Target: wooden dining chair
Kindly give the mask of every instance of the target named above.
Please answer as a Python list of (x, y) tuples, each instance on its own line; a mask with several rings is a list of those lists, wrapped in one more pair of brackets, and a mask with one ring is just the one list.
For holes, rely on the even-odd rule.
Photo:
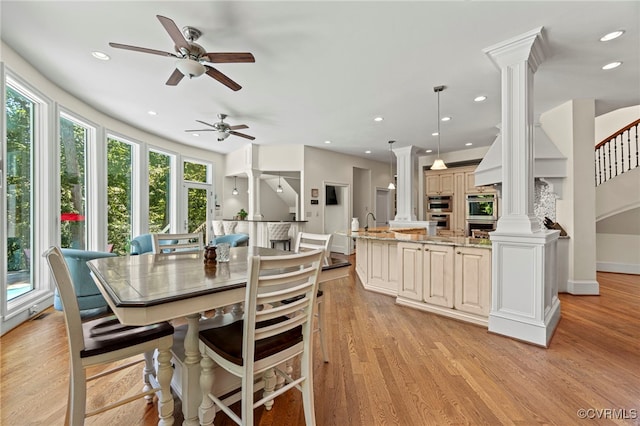
[(162, 253), (165, 254), (169, 253), (174, 254), (174, 253), (200, 251), (204, 248), (202, 233), (163, 234), (159, 233), (155, 234), (152, 234), (153, 242), (153, 253), (158, 254)]
[[(84, 419), (144, 397), (151, 403), (154, 392), (158, 397), (158, 410), (161, 423), (172, 424), (174, 404), (170, 389), (170, 384), (173, 370), (170, 363), (174, 329), (170, 324), (166, 322), (145, 326), (125, 326), (113, 315), (82, 322), (75, 292), (70, 273), (61, 251), (58, 247), (51, 247), (43, 255), (46, 259), (62, 302), (69, 347), (70, 371), (68, 400), (65, 424), (75, 426), (84, 424)], [(86, 406), (87, 382), (124, 369), (142, 362), (146, 363), (143, 374), (144, 384), (142, 392), (87, 413)], [(130, 358), (144, 353), (144, 357), (89, 377), (86, 376), (86, 369), (93, 366), (106, 364)], [(158, 372), (154, 369), (153, 354), (158, 349)]]
[[(294, 248), (294, 252), (298, 253), (309, 250), (322, 249), (324, 253), (323, 258), (323, 265), (328, 265), (330, 257), (330, 247), (332, 234), (320, 234), (299, 232), (296, 237)], [(324, 309), (323, 298), (324, 292), (322, 283), (320, 284), (316, 300), (316, 308), (317, 326), (314, 331), (318, 332), (320, 337), (321, 347), (324, 362), (329, 362), (328, 353), (323, 332), (324, 328)]]
[[(323, 250), (316, 250), (297, 254), (277, 256), (250, 256), (248, 260), (248, 280), (246, 289), (244, 318), (232, 324), (199, 332), (199, 345), (202, 356), (200, 381), (203, 398), (199, 411), (201, 425), (212, 425), (217, 406), (239, 425), (253, 425), (254, 408), (264, 404), (267, 411), (271, 408), (275, 397), (295, 387), (301, 391), (306, 425), (315, 425), (313, 388), (312, 335), (312, 318), (322, 262)], [(226, 403), (211, 393), (213, 382), (213, 372), (214, 364), (241, 378), (241, 416), (236, 415)], [(278, 367), (295, 358), (300, 362), (300, 375), (296, 379)], [(254, 403), (255, 378), (261, 374), (265, 383), (262, 398)], [(279, 389), (275, 389), (276, 380), (275, 373), (285, 378), (286, 384)], [(284, 305), (276, 303), (284, 298), (297, 298), (294, 303)]]

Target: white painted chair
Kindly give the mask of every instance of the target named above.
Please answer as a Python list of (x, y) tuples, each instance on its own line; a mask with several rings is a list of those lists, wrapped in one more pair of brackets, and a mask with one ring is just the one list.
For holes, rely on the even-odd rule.
[[(310, 250), (321, 249), (324, 251), (323, 260), (323, 265), (328, 265), (330, 256), (330, 247), (332, 234), (319, 234), (299, 232), (296, 237), (294, 251), (297, 253)], [(329, 362), (328, 353), (326, 346), (325, 338), (323, 333), (324, 327), (324, 320), (323, 297), (324, 291), (321, 284), (317, 294), (316, 303), (317, 329), (313, 330), (319, 332), (322, 353), (324, 362)]]
[(290, 223), (267, 223), (268, 236), (271, 247), (275, 248), (278, 243), (283, 243), (283, 250), (291, 250), (291, 238), (289, 232), (291, 225)]
[[(43, 255), (47, 260), (62, 302), (69, 347), (70, 371), (68, 400), (65, 424), (75, 426), (84, 424), (84, 419), (144, 397), (151, 403), (153, 394), (158, 393), (158, 409), (161, 424), (172, 424), (174, 404), (170, 389), (170, 384), (173, 371), (170, 363), (174, 329), (168, 322), (138, 327), (123, 326), (114, 315), (107, 316), (82, 323), (75, 293), (70, 274), (60, 249), (52, 246)], [(124, 369), (142, 362), (146, 363), (143, 375), (144, 383), (143, 392), (86, 413), (87, 382)], [(144, 357), (87, 378), (85, 369), (93, 366), (111, 363), (133, 357), (144, 353)], [(153, 353), (158, 350), (158, 370), (156, 375), (153, 360)]]
[[(310, 426), (315, 424), (313, 388), (312, 335), (312, 316), (322, 262), (323, 250), (280, 256), (251, 256), (248, 260), (248, 281), (246, 290), (244, 319), (229, 325), (200, 332), (201, 370), (200, 382), (203, 398), (199, 411), (201, 425), (212, 425), (215, 415), (215, 404), (239, 425), (254, 425), (254, 408), (264, 404), (267, 411), (272, 407), (274, 398), (294, 387), (301, 390), (306, 424)], [(242, 379), (241, 416), (236, 415), (222, 400), (210, 393), (213, 385), (213, 365), (217, 365)], [(294, 378), (280, 370), (277, 366), (295, 358), (300, 361), (300, 377)], [(254, 403), (255, 377), (260, 374), (264, 380), (263, 397)], [(279, 389), (275, 389), (276, 373), (285, 378), (286, 384)], [(294, 303), (283, 305), (275, 303), (284, 297), (297, 299)]]
[(220, 220), (214, 220), (212, 221), (213, 229), (213, 233), (215, 237), (219, 236), (223, 236), (226, 234), (224, 226), (224, 221)]
[(223, 226), (224, 234), (227, 235), (236, 234), (235, 230), (237, 226), (237, 221), (223, 221)]
[(203, 250), (204, 246), (202, 238), (202, 233), (186, 233), (182, 234), (152, 234), (153, 242), (153, 254), (160, 254), (188, 252)]

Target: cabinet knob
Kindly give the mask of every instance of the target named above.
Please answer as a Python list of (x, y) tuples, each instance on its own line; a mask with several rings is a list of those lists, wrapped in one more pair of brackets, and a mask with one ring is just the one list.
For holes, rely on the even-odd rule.
[(456, 254), (462, 254), (461, 251), (457, 251)]
[(426, 251), (429, 251), (429, 249), (427, 248), (423, 249)]

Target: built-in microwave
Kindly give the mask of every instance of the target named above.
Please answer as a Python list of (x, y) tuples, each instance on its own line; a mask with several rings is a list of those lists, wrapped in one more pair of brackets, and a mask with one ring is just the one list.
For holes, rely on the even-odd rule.
[(466, 220), (494, 221), (498, 219), (497, 210), (497, 202), (495, 194), (475, 194), (467, 196)]
[(452, 212), (452, 201), (451, 196), (428, 196), (427, 200), (427, 204), (426, 208), (427, 212)]
[(446, 230), (450, 230), (450, 213), (429, 213), (427, 216), (427, 220), (436, 222), (436, 229)]

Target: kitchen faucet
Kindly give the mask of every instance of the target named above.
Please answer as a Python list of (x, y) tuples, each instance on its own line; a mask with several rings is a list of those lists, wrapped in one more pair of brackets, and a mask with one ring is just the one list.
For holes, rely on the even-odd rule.
[(369, 227), (368, 226), (368, 220), (369, 216), (373, 216), (372, 217), (374, 221), (374, 226), (376, 220), (375, 215), (371, 212), (369, 212), (366, 217), (366, 226), (364, 228), (365, 232), (367, 232)]

